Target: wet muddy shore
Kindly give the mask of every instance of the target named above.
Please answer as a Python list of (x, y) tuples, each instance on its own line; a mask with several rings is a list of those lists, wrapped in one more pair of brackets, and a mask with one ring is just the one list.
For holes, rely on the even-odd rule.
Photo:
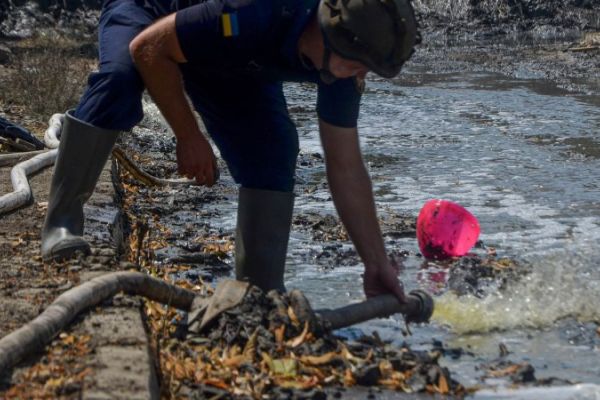
[(420, 17), (423, 41), (410, 65), (435, 73), (448, 73), (467, 70), (494, 72), (518, 78), (548, 79), (569, 90), (598, 92), (600, 85), (598, 80), (600, 64), (598, 60), (598, 49), (600, 25), (598, 11), (600, 4), (596, 1), (569, 1), (565, 2), (525, 0), (513, 2), (496, 1), (444, 2), (421, 0), (414, 3)]
[[(549, 79), (566, 89), (572, 91), (596, 92), (600, 89), (598, 51), (600, 44), (600, 2), (596, 0), (545, 1), (533, 0), (508, 1), (504, 0), (462, 1), (416, 0), (412, 2), (417, 14), (423, 39), (414, 56), (407, 66), (408, 70), (415, 68), (435, 73), (448, 73), (467, 70), (494, 72), (519, 78)], [(77, 37), (81, 44), (77, 50), (83, 54), (94, 56), (98, 52), (94, 42), (100, 2), (96, 0), (42, 1), (11, 0), (0, 5), (0, 64), (5, 63), (11, 56), (11, 48), (14, 42), (46, 32), (58, 32), (63, 35)], [(401, 75), (400, 80), (406, 79)]]
[[(431, 73), (450, 74), (463, 71), (484, 72), (491, 72), (520, 79), (545, 79), (556, 83), (558, 87), (568, 92), (577, 92), (592, 94), (600, 92), (598, 49), (579, 51), (570, 50), (585, 42), (584, 37), (574, 34), (550, 39), (523, 39), (516, 35), (500, 35), (494, 38), (485, 38), (464, 42), (459, 41), (453, 44), (438, 42), (423, 46), (411, 61), (411, 68)], [(411, 77), (404, 75), (399, 80), (404, 84), (411, 84)], [(596, 34), (588, 36), (596, 42), (600, 41), (600, 37)]]
[[(307, 339), (304, 345), (288, 353), (276, 344), (277, 328), (273, 327), (271, 307), (263, 294), (256, 293), (244, 304), (223, 316), (212, 331), (201, 335), (190, 335), (189, 314), (148, 304), (148, 323), (158, 350), (164, 397), (181, 396), (195, 398), (227, 393), (232, 390), (240, 396), (261, 394), (275, 398), (350, 398), (400, 396), (404, 393), (443, 394), (463, 397), (473, 388), (466, 388), (453, 378), (451, 369), (441, 368), (437, 359), (475, 356), (465, 348), (450, 348), (441, 341), (430, 338), (428, 343), (414, 350), (406, 343), (381, 339), (377, 330), (352, 330), (316, 339)], [(128, 223), (130, 260), (140, 265), (142, 269), (190, 287), (202, 288), (207, 282), (211, 286), (224, 277), (232, 276), (233, 225), (235, 221), (236, 188), (226, 171), (220, 183), (210, 189), (199, 187), (144, 187), (127, 172), (118, 168), (122, 186), (118, 191)], [(292, 244), (290, 262), (306, 263), (312, 266), (308, 273), (315, 277), (345, 267), (355, 268), (360, 262), (339, 219), (328, 211), (330, 207), (322, 174), (323, 158), (312, 153), (302, 153), (300, 157), (306, 179), (297, 192), (298, 197), (315, 195), (314, 201), (321, 204), (322, 212), (295, 210), (292, 236), (305, 238), (309, 245)], [(451, 277), (447, 285), (438, 279), (439, 286), (427, 288), (435, 292), (450, 289), (461, 295), (485, 296), (487, 291), (498, 291), (509, 281), (516, 281), (527, 272), (524, 266), (517, 266), (511, 259), (498, 257), (493, 250), (479, 242), (478, 254), (438, 264), (440, 274)], [(174, 143), (167, 132), (160, 134), (149, 128), (157, 111), (150, 105), (147, 110), (150, 116), (130, 135), (123, 137), (120, 143), (143, 168), (161, 178), (175, 177), (175, 161), (170, 150)], [(506, 349), (499, 357), (481, 365), (482, 376), (523, 385), (547, 385), (566, 381), (537, 379), (533, 366), (525, 362), (516, 363), (508, 358)], [(380, 220), (388, 245), (401, 238), (415, 237), (415, 216), (387, 210)], [(260, 367), (248, 365), (249, 359), (242, 352), (254, 339), (264, 355)], [(297, 360), (331, 359), (336, 356), (342, 364), (331, 369), (328, 361), (311, 367), (296, 365)], [(286, 340), (288, 344), (295, 339), (304, 338), (299, 329), (287, 320)], [(382, 375), (382, 366), (395, 357), (412, 359), (411, 368), (400, 362)], [(410, 253), (396, 246), (391, 255), (401, 262)], [(398, 332), (401, 338), (411, 335), (408, 326)], [(323, 304), (328, 296), (314, 296), (310, 298)], [(290, 367), (288, 373), (281, 372), (281, 362)], [(212, 364), (213, 368), (199, 367), (199, 362)], [(173, 322), (168, 328), (163, 325), (165, 319)], [(344, 368), (348, 368), (345, 380), (341, 378)], [(350, 356), (342, 356), (347, 345)], [(387, 384), (374, 386), (379, 379)], [(380, 353), (372, 353), (378, 344)], [(215, 353), (227, 355), (215, 359)], [(434, 276), (429, 282), (436, 284)]]
[[(510, 79), (536, 81), (535, 92), (556, 96), (588, 95), (586, 102), (600, 106), (599, 1), (437, 2), (414, 1), (420, 17), (423, 41), (401, 75), (390, 84), (372, 75), (367, 84), (367, 95), (394, 90), (404, 97), (404, 89), (445, 82), (465, 73), (483, 74), (477, 85), (511, 88)], [(148, 272), (191, 288), (213, 285), (217, 280), (232, 275), (232, 256), (237, 188), (226, 172), (214, 188), (146, 188), (118, 167), (113, 172), (117, 190), (116, 202), (125, 213), (126, 250), (118, 252), (121, 262), (128, 261)], [(572, 368), (563, 376), (558, 369), (545, 370), (543, 361), (514, 350), (530, 337), (539, 336), (542, 343), (559, 335), (559, 341), (596, 354), (600, 345), (599, 320), (564, 318), (555, 323), (556, 332), (544, 325), (540, 331), (519, 331), (504, 341), (502, 331), (489, 341), (494, 350), (482, 352), (472, 346), (473, 341), (442, 337), (439, 331), (417, 326), (411, 328), (416, 336), (410, 337), (401, 320), (384, 321), (339, 332), (349, 342), (365, 335), (373, 341), (373, 330), (383, 330), (384, 342), (403, 354), (434, 355), (422, 375), (415, 374), (413, 390), (425, 393), (445, 393), (444, 380), (448, 385), (446, 393), (465, 394), (458, 384), (471, 388), (570, 386), (578, 381), (569, 375), (572, 370), (585, 369), (587, 358), (580, 366), (565, 357), (564, 364)], [(355, 302), (361, 291), (356, 281), (360, 261), (330, 203), (322, 156), (313, 137), (315, 123), (310, 102), (303, 98), (302, 87), (290, 90), (300, 98), (290, 101), (290, 111), (308, 145), (302, 149), (299, 159), (296, 192), (300, 201), (294, 216), (288, 275), (291, 285), (303, 285), (318, 304)], [(494, 240), (479, 242), (471, 256), (445, 263), (425, 261), (410, 242), (415, 237), (415, 208), (409, 211), (383, 203), (378, 208), (386, 243), (392, 256), (407, 263), (410, 285), (419, 284), (435, 295), (449, 292), (458, 299), (468, 297), (481, 302), (520, 282), (526, 285), (533, 267), (524, 249), (495, 248)], [(11, 226), (2, 245), (3, 292), (6, 298), (14, 290), (30, 292), (35, 304), (22, 309), (14, 309), (0, 320), (4, 333), (34, 314), (57, 293), (78, 280), (78, 269), (69, 266), (48, 272), (35, 254), (38, 243), (30, 237), (40, 228), (44, 207), (43, 202), (20, 214), (27, 223), (3, 217)], [(51, 2), (42, 6), (13, 1), (0, 6), (0, 80), (6, 81), (15, 72), (13, 62), (23, 51), (23, 45), (33, 33), (32, 25), (77, 36), (79, 43), (71, 48), (73, 53), (93, 57), (97, 3), (71, 4), (65, 9)], [(187, 376), (186, 362), (197, 343), (181, 341), (186, 315), (151, 303), (143, 306), (154, 347), (163, 397), (175, 397), (176, 392), (195, 399), (226, 395), (222, 383), (198, 386), (193, 375)], [(121, 145), (147, 172), (162, 178), (177, 177), (173, 138), (151, 105), (147, 105), (147, 117), (133, 133), (122, 136)], [(364, 158), (375, 180), (376, 196), (384, 199), (394, 194), (387, 168), (403, 163), (402, 155), (368, 152)], [(324, 394), (334, 398), (396, 398), (394, 393), (367, 387), (352, 391), (286, 390), (270, 392), (274, 397), (323, 398)], [(24, 124), (40, 137), (45, 127), (45, 117), (30, 115), (18, 100), (4, 97), (0, 101), (0, 114)], [(452, 308), (453, 303), (444, 303), (445, 320), (464, 317)], [(83, 378), (74, 383), (73, 397), (81, 391)], [(595, 161), (593, 146), (583, 157)], [(326, 280), (329, 285), (316, 285), (310, 293), (311, 283)], [(595, 369), (591, 376), (586, 382), (598, 383)], [(564, 357), (569, 349), (557, 351), (555, 358)], [(253, 370), (241, 368), (241, 376), (248, 376)], [(105, 262), (115, 264), (113, 251)], [(37, 281), (41, 275), (45, 281), (41, 290)], [(367, 368), (361, 379), (375, 373)], [(75, 374), (86, 369), (76, 365)], [(24, 267), (15, 268), (15, 259)], [(541, 136), (536, 141), (552, 140)]]

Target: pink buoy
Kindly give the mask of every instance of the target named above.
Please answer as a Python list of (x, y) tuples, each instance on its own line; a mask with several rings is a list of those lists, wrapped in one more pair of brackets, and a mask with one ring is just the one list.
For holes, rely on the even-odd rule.
[(472, 248), (478, 239), (480, 232), (480, 227), (477, 219), (463, 207), (450, 201), (438, 199), (434, 199), (427, 202), (420, 211), (417, 221), (417, 236), (419, 247), (424, 257), (437, 260), (463, 256)]

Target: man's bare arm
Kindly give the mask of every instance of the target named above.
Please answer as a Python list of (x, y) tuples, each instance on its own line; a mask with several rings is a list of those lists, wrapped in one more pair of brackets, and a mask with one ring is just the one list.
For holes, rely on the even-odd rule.
[(147, 28), (134, 38), (130, 44), (130, 53), (149, 93), (174, 132), (178, 141), (177, 153), (180, 173), (195, 177), (199, 183), (213, 185), (216, 173), (216, 161), (210, 145), (200, 130), (192, 110), (184, 93), (184, 88), (179, 64), (186, 62), (177, 37), (175, 25), (175, 13), (159, 20)]
[(319, 124), (326, 162), (328, 180), (330, 185), (333, 200), (340, 217), (365, 265), (365, 274), (364, 278), (365, 294), (371, 296), (386, 293), (392, 293), (401, 300), (405, 299), (401, 283), (397, 279), (398, 269), (389, 259), (386, 252), (376, 212), (371, 181), (363, 161), (360, 148), (357, 129), (336, 127), (321, 120)]

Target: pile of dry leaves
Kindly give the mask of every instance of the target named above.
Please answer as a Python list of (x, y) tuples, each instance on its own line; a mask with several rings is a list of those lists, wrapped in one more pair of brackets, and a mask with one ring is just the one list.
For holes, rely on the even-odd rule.
[(438, 365), (439, 352), (413, 351), (406, 346), (398, 348), (382, 341), (376, 332), (350, 343), (331, 333), (315, 333), (295, 315), (288, 296), (270, 292), (267, 296), (258, 288), (252, 287), (241, 304), (223, 313), (201, 334), (188, 331), (187, 315), (154, 303), (147, 303), (147, 315), (159, 351), (160, 367), (163, 378), (163, 395), (170, 398), (187, 397), (203, 398), (217, 394), (257, 398), (280, 398), (283, 392), (296, 398), (315, 398), (327, 388), (347, 388), (355, 385), (376, 386), (408, 393), (421, 392), (462, 395), (466, 389), (451, 378), (448, 370)]

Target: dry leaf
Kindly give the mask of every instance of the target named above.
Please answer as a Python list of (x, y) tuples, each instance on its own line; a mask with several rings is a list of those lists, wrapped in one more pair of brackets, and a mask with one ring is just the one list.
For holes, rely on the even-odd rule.
[(212, 386), (226, 390), (230, 389), (229, 385), (227, 383), (220, 379), (208, 378), (203, 381), (204, 384)]
[(305, 322), (303, 331), (302, 331), (300, 335), (288, 341), (286, 344), (291, 347), (294, 348), (302, 344), (305, 340), (309, 331), (308, 330), (308, 322)]
[(290, 358), (284, 359), (273, 359), (269, 365), (271, 372), (277, 375), (281, 375), (285, 377), (295, 377), (297, 374), (297, 360)]
[(250, 362), (252, 361), (250, 357), (249, 357), (244, 354), (240, 354), (224, 360), (223, 364), (231, 368), (236, 368), (240, 365), (245, 362)]
[(346, 346), (342, 344), (341, 347), (341, 356), (345, 359), (351, 362), (358, 363), (364, 363), (365, 360), (355, 356), (348, 350)]
[(220, 347), (215, 347), (210, 351), (210, 355), (209, 358), (213, 360), (220, 358), (225, 358), (225, 355), (221, 356), (220, 355), (221, 351)]
[(307, 376), (313, 376), (317, 378), (320, 382), (324, 380), (327, 376), (328, 375), (325, 375), (326, 370), (322, 370), (317, 367), (307, 366), (301, 363), (299, 365), (299, 374)]
[(274, 329), (274, 333), (276, 341), (277, 344), (280, 345), (283, 343), (286, 326), (282, 324), (282, 325), (277, 328)]
[(52, 378), (47, 380), (44, 386), (44, 387), (47, 391), (49, 389), (54, 391), (54, 390), (63, 386), (65, 382), (65, 378), (59, 377), (61, 378)]
[(181, 363), (177, 362), (178, 363), (174, 364), (174, 375), (176, 379), (181, 380), (185, 378), (186, 376), (186, 372), (184, 367)]
[(60, 336), (61, 339), (64, 345), (70, 345), (74, 344), (76, 339), (75, 338), (73, 335), (68, 335), (64, 333), (63, 332)]
[(386, 360), (381, 360), (379, 364), (379, 369), (382, 376), (387, 378), (391, 376), (394, 371), (394, 369), (390, 361)]
[(413, 389), (408, 385), (406, 383), (405, 379), (403, 375), (399, 373), (401, 375), (395, 375), (388, 379), (379, 379), (378, 384), (382, 385), (390, 389), (396, 390), (400, 390), (406, 393), (414, 393)]
[(353, 375), (351, 370), (348, 368), (347, 368), (344, 373), (344, 385), (347, 386), (352, 386), (356, 384), (356, 382)]
[(234, 345), (228, 349), (224, 349), (224, 353), (225, 357), (229, 357), (229, 358), (237, 356), (241, 354), (243, 354), (239, 345)]
[(296, 326), (300, 326), (300, 322), (297, 317), (292, 307), (290, 306), (289, 305), (287, 312), (288, 312), (288, 316), (293, 324)]
[(171, 372), (173, 368), (173, 362), (170, 360), (165, 360), (164, 362), (164, 366), (165, 370)]
[(393, 379), (379, 379), (378, 382), (378, 384), (386, 387), (390, 389), (395, 389), (398, 387), (399, 383), (397, 380)]
[(250, 360), (253, 360), (256, 350), (256, 344), (259, 330), (257, 327), (246, 344), (243, 351), (243, 355)]
[(206, 374), (201, 369), (197, 369), (194, 374), (194, 380), (196, 383), (200, 383), (205, 377)]
[(299, 359), (302, 363), (310, 365), (322, 365), (330, 363), (334, 360), (341, 358), (339, 354), (335, 352), (330, 352), (319, 356), (303, 356)]
[(510, 375), (515, 373), (515, 372), (522, 366), (518, 364), (514, 364), (510, 366), (501, 370), (491, 370), (487, 372), (488, 376), (493, 377), (502, 377)]
[(366, 357), (365, 358), (365, 362), (369, 363), (373, 360), (374, 352), (373, 354), (373, 349), (369, 349), (369, 350)]
[(196, 370), (196, 366), (194, 362), (193, 362), (191, 358), (186, 358), (184, 362), (184, 366), (186, 374), (186, 377), (189, 377), (194, 376)]
[(281, 387), (287, 388), (298, 389), (308, 389), (314, 387), (318, 384), (318, 379), (315, 377), (307, 377), (303, 379), (291, 379), (293, 380), (287, 379), (275, 378), (274, 381), (275, 384)]
[(446, 377), (442, 374), (440, 374), (438, 382), (438, 387), (439, 393), (444, 394), (448, 394), (449, 392), (449, 386)]
[(265, 352), (261, 352), (261, 359), (262, 357), (261, 366), (261, 370), (265, 372), (269, 372), (270, 368), (270, 365), (272, 361), (272, 358)]

